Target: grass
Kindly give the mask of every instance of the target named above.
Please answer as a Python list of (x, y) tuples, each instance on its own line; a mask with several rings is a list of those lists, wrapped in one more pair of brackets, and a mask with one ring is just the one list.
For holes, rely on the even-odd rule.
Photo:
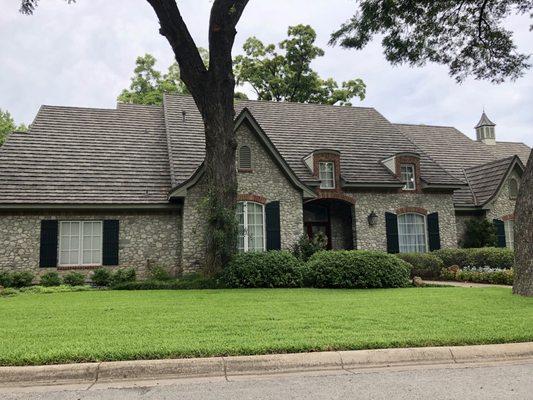
[(42, 294), (21, 294), (11, 297), (0, 298), (0, 365), (21, 365), (72, 362), (271, 353), (439, 345), (457, 345), (533, 341), (533, 299), (513, 296), (508, 288), (475, 288), (430, 287), (422, 288), (367, 290), (327, 290), (305, 289), (255, 290), (157, 291), (100, 291)]

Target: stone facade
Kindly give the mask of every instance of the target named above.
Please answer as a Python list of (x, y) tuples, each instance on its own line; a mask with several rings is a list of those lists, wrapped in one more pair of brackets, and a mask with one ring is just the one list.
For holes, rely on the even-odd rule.
[[(0, 214), (0, 235), (2, 244), (0, 248), (0, 270), (29, 270), (37, 274), (59, 270), (62, 274), (69, 271), (62, 268), (39, 268), (40, 234), (41, 220), (48, 220), (52, 219), (73, 221), (86, 220), (102, 220), (111, 219), (120, 221), (119, 240), (119, 267), (134, 267), (139, 277), (146, 276), (146, 269), (148, 265), (155, 265), (162, 266), (172, 271), (177, 269), (181, 254), (181, 214), (177, 211), (145, 211), (112, 213), (94, 212), (69, 212), (65, 211), (49, 212), (4, 212)], [(88, 273), (90, 271), (82, 268), (80, 272)]]
[(486, 215), (490, 222), (494, 219), (501, 219), (505, 216), (507, 216), (514, 213), (516, 202), (516, 200), (510, 198), (509, 189), (509, 179), (513, 178), (520, 182), (521, 178), (516, 171), (512, 171), (508, 177), (502, 185), (499, 192), (495, 197), (488, 205), (489, 210), (488, 210)]
[[(359, 192), (355, 194), (356, 248), (368, 250), (381, 250), (386, 251), (386, 237), (385, 212), (397, 213), (397, 209), (408, 207), (422, 208), (428, 213), (439, 212), (439, 220), (441, 247), (457, 248), (457, 239), (455, 213), (451, 193), (411, 193), (379, 192)], [(373, 210), (378, 216), (377, 224), (369, 227), (368, 216)]]
[[(237, 139), (238, 147), (245, 145), (249, 146), (251, 150), (251, 156), (252, 168), (239, 171), (237, 176), (238, 184), (238, 193), (242, 195), (253, 195), (263, 197), (267, 202), (280, 201), (281, 248), (289, 250), (303, 233), (303, 200), (301, 190), (295, 187), (284, 174), (257, 137), (244, 123), (237, 131)], [(183, 232), (183, 246), (182, 267), (184, 272), (193, 272), (202, 268), (205, 251), (205, 229), (203, 223), (205, 217), (202, 214), (201, 204), (206, 192), (205, 180), (201, 178), (198, 183), (188, 190), (184, 205)], [(237, 170), (239, 160), (237, 160)]]

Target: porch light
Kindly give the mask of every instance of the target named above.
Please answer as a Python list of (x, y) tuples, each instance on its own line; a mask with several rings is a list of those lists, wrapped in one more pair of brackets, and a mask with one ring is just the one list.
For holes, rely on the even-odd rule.
[(370, 226), (375, 226), (377, 222), (378, 218), (377, 214), (373, 211), (368, 215), (368, 222)]

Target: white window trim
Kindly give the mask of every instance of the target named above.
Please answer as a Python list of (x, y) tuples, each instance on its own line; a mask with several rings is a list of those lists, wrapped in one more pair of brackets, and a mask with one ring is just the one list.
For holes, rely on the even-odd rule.
[[(103, 262), (103, 221), (99, 220), (65, 220), (61, 221), (58, 221), (59, 225), (58, 233), (59, 237), (58, 245), (58, 267), (73, 266), (80, 266), (84, 267), (89, 266), (102, 266)], [(100, 223), (101, 233), (100, 232), (102, 250), (101, 248), (101, 255), (100, 262), (96, 263), (84, 264), (83, 261), (83, 222), (92, 222), (90, 223), (98, 222)], [(62, 239), (61, 230), (61, 223), (79, 223), (79, 242), (78, 259), (78, 263), (76, 264), (69, 263), (65, 264), (59, 262), (61, 259)]]
[[(263, 227), (263, 233), (262, 238), (263, 236), (262, 251), (266, 251), (266, 224), (265, 205), (261, 203), (250, 201), (242, 201), (238, 203), (243, 204), (243, 215), (244, 221), (243, 220), (244, 229), (244, 243), (243, 252), (250, 252), (249, 246), (248, 225), (248, 216), (247, 207), (249, 203), (257, 204), (257, 205), (261, 206), (262, 211)], [(254, 251), (256, 250), (251, 250)]]
[[(506, 241), (506, 247), (512, 249), (514, 249), (514, 241), (515, 243), (514, 236), (514, 220), (505, 220), (504, 223), (504, 229)], [(510, 229), (510, 225), (511, 221), (513, 225), (513, 229)], [(512, 247), (511, 245), (512, 242)]]
[(407, 212), (409, 213), (405, 213), (397, 215), (398, 243), (398, 247), (401, 254), (400, 242), (399, 244), (400, 236), (400, 222), (399, 217), (402, 215), (412, 214), (419, 215), (423, 217), (424, 225), (425, 248), (425, 252), (419, 254), (422, 254), (430, 252), (429, 247), (429, 237), (427, 223), (427, 215), (419, 213), (413, 212)]
[(402, 167), (408, 167), (412, 168), (412, 174), (413, 180), (412, 182), (413, 186), (414, 187), (410, 188), (407, 186), (408, 182), (405, 182), (405, 184), (403, 188), (403, 190), (410, 191), (415, 191), (417, 187), (416, 180), (417, 180), (416, 173), (416, 169), (415, 164), (411, 164), (407, 163), (405, 164), (401, 164), (400, 167), (400, 177), (402, 174)]
[[(332, 161), (325, 161), (323, 162), (319, 162), (319, 179), (321, 180), (320, 185), (320, 189), (324, 189), (328, 190), (335, 189), (336, 185), (336, 178), (335, 163)], [(326, 166), (329, 164), (333, 165), (332, 166), (332, 186), (330, 187), (325, 187), (324, 188), (322, 179), (320, 179), (320, 169), (322, 165)]]

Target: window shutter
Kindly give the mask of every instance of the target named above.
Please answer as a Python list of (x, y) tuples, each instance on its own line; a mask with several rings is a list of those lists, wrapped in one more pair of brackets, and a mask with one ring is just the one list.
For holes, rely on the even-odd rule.
[(386, 226), (387, 244), (387, 253), (399, 253), (398, 225), (397, 220), (397, 215), (395, 214), (386, 212), (385, 215)]
[(244, 145), (240, 147), (239, 154), (239, 168), (242, 169), (250, 169), (252, 168), (251, 157), (251, 150), (249, 146)]
[(266, 204), (265, 209), (266, 231), (266, 250), (281, 250), (280, 221), (280, 205), (277, 201)]
[(505, 231), (504, 222), (501, 220), (494, 219), (493, 222), (496, 229), (497, 241), (497, 246), (500, 247), (506, 247), (506, 242)]
[(40, 246), (40, 262), (39, 266), (42, 268), (51, 267), (56, 267), (58, 259), (58, 220), (42, 220), (41, 223)]
[(440, 237), (439, 220), (438, 213), (436, 212), (428, 215), (427, 218), (428, 240), (429, 244), (429, 250), (432, 251), (441, 249)]
[(105, 220), (103, 223), (103, 254), (102, 261), (103, 265), (108, 266), (114, 266), (119, 265), (119, 220)]

